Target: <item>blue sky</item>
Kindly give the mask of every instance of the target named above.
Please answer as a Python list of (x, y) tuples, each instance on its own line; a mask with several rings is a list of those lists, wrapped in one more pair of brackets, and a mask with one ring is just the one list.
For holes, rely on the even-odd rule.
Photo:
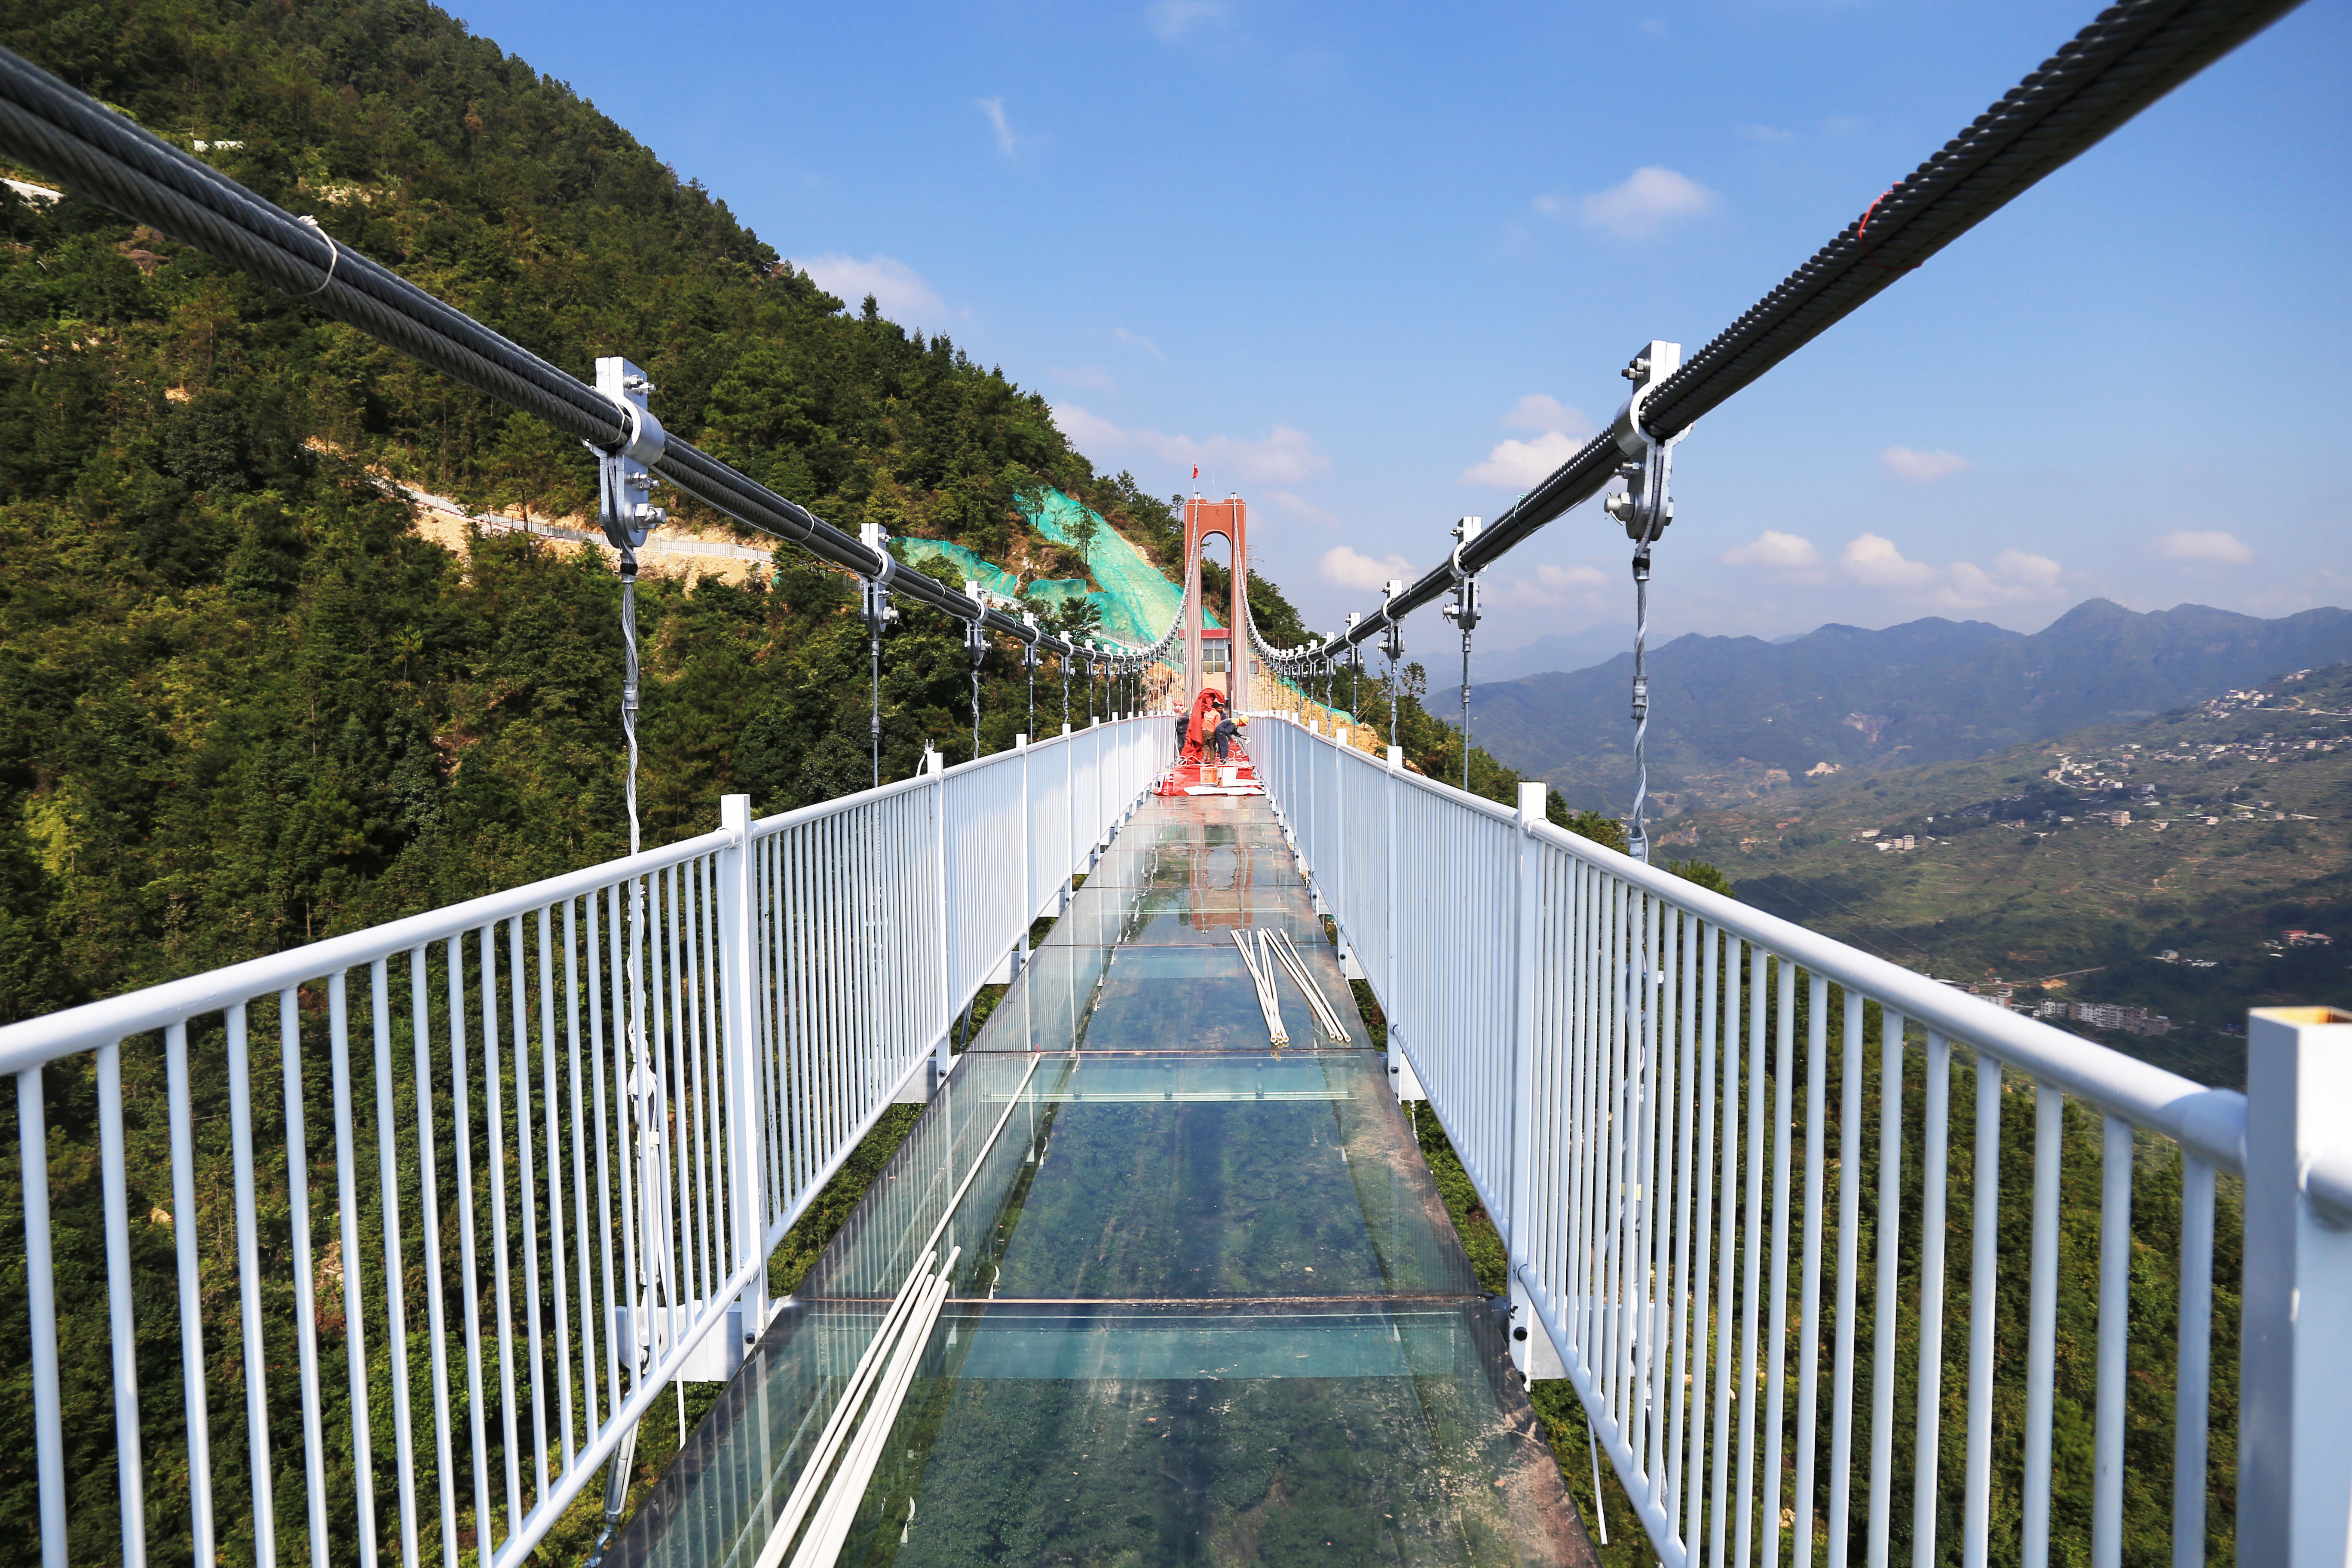
[[(1049, 399), (1081, 451), (1167, 495), (1189, 484), (1251, 500), (1254, 554), (1319, 626), (1376, 602), (1381, 576), (1416, 575), (1441, 556), (1454, 516), (1496, 515), (1622, 400), (1617, 368), (1654, 336), (1697, 348), (2082, 26), (2093, 5), (1795, 1), (1435, 7), (1170, 0), (1143, 4), (473, 5), (471, 26), (586, 95), (851, 303), (870, 289), (898, 321), (940, 331)], [(1877, 626), (1935, 613), (2031, 629), (2097, 594), (2141, 609), (2194, 601), (2269, 616), (2352, 599), (2352, 395), (2345, 388), (2352, 300), (2352, 0), (2313, 0), (1993, 218), (1701, 424), (1677, 451), (1677, 522), (1657, 549), (1657, 629), (1784, 635), (1832, 620)], [(1632, 619), (1625, 544), (1593, 504), (1557, 521), (1490, 574), (1486, 646)], [(1453, 639), (1432, 612), (1408, 642), (1432, 655)]]

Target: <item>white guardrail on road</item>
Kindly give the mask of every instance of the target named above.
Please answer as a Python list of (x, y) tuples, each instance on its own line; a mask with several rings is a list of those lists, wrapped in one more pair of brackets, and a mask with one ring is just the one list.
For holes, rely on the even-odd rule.
[[(14, 1074), (21, 1167), (30, 1385), (44, 1568), (62, 1568), (76, 1520), (115, 1515), (120, 1561), (143, 1563), (149, 1549), (209, 1564), (234, 1542), (255, 1561), (457, 1563), (487, 1542), (490, 1565), (518, 1563), (593, 1481), (624, 1435), (674, 1380), (726, 1376), (773, 1309), (763, 1274), (772, 1249), (894, 1098), (921, 1098), (961, 1010), (1025, 951), (1026, 932), (1139, 800), (1168, 756), (1169, 719), (1113, 721), (761, 822), (731, 795), (718, 832), (516, 889), (0, 1029), (0, 1073)], [(110, 1310), (112, 1442), (61, 1430), (58, 1279), (103, 1291)], [(89, 1209), (87, 1151), (49, 1133), (95, 1113), (100, 1221)], [(177, 1358), (177, 1392), (142, 1384), (139, 1370)], [(276, 1056), (277, 1089), (254, 1085), (256, 1049)], [(68, 1474), (68, 1454), (104, 1455), (121, 1456)], [(72, 1346), (84, 1375), (106, 1353)]]
[[(2343, 1229), (2352, 1098), (2352, 1016), (2310, 1008), (2254, 1015), (2248, 1097), (2209, 1089), (1830, 940), (1550, 826), (1540, 784), (1525, 786), (1516, 813), (1275, 717), (1250, 731), (1252, 752), (1318, 894), (1384, 1011), (1401, 1088), (1425, 1093), (1507, 1245), (1515, 1354), (1530, 1375), (1568, 1377), (1664, 1564), (1825, 1561), (1948, 1560), (2122, 1561), (2127, 1487), (2168, 1521), (2174, 1564), (2205, 1561), (2210, 1498), (2235, 1496), (2238, 1563), (2345, 1564), (2352, 1480), (2352, 1232)], [(2242, 1334), (2217, 1347), (2213, 1332), (2217, 1178), (2244, 1178)], [(2175, 1315), (2133, 1301), (2135, 1171), (2171, 1173), (2179, 1234), (2138, 1239), (2142, 1281), (2172, 1272)], [(2071, 1247), (2062, 1279), (2062, 1152), (2069, 1098), (2097, 1121), (2098, 1168), (2071, 1218), (2096, 1248)], [(2004, 1108), (2013, 1129), (2031, 1125), (2031, 1191), (2000, 1202)], [(2212, 1461), (2208, 1409), (2237, 1413), (2236, 1475)], [(2057, 1373), (2063, 1295), (2070, 1377), (2095, 1393), (2068, 1404)], [(1973, 1104), (1952, 1104), (1956, 1069)], [(1948, 1289), (1968, 1319), (1947, 1324)]]

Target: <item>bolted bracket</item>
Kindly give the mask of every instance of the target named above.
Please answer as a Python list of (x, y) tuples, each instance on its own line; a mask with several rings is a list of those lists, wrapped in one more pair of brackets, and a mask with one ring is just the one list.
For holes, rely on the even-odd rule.
[(1480, 618), (1477, 574), (1465, 569), (1461, 553), (1483, 531), (1483, 520), (1475, 516), (1460, 518), (1452, 532), (1457, 542), (1449, 560), (1455, 584), (1453, 601), (1440, 608), (1444, 616), (1462, 632), (1463, 661), (1460, 694), (1464, 743), (1463, 766), (1463, 786), (1466, 792), (1469, 784), (1469, 723), (1472, 695), (1471, 659), (1474, 630)]
[(964, 641), (967, 653), (975, 672), (980, 668), (989, 649), (983, 620), (985, 610), (980, 585), (976, 581), (966, 579), (963, 591), (974, 606), (975, 616), (964, 625)]
[(1610, 434), (1628, 460), (1617, 471), (1627, 486), (1624, 493), (1607, 496), (1603, 505), (1609, 515), (1625, 527), (1629, 539), (1646, 549), (1674, 520), (1670, 487), (1671, 449), (1683, 436), (1663, 441), (1654, 437), (1641, 422), (1642, 410), (1651, 394), (1680, 367), (1680, 344), (1654, 341), (1620, 373), (1634, 383), (1634, 390), (1613, 421)]
[(609, 450), (590, 445), (600, 464), (599, 522), (611, 543), (626, 554), (642, 546), (650, 530), (666, 521), (666, 510), (651, 504), (651, 491), (658, 481), (650, 469), (666, 449), (666, 433), (648, 407), (649, 395), (656, 389), (639, 367), (620, 355), (595, 360), (595, 388), (621, 411), (628, 432), (624, 441)]
[(1674, 516), (1670, 489), (1672, 448), (1688, 430), (1660, 439), (1642, 422), (1643, 408), (1652, 394), (1681, 367), (1680, 344), (1654, 340), (1621, 372), (1635, 388), (1612, 425), (1612, 437), (1629, 460), (1618, 469), (1627, 488), (1603, 501), (1608, 514), (1624, 526), (1635, 547), (1631, 564), (1636, 590), (1636, 616), (1631, 709), (1633, 726), (1634, 796), (1628, 822), (1628, 852), (1647, 863), (1650, 847), (1647, 832), (1646, 727), (1651, 704), (1646, 663), (1652, 547)]
[(860, 542), (879, 557), (884, 564), (877, 574), (861, 579), (863, 590), (862, 614), (870, 636), (877, 639), (899, 616), (890, 599), (889, 586), (898, 564), (888, 550), (890, 537), (879, 524), (866, 523), (860, 528)]
[(1401, 659), (1402, 652), (1401, 624), (1390, 612), (1395, 599), (1406, 589), (1406, 583), (1401, 579), (1391, 579), (1385, 583), (1383, 588), (1383, 614), (1386, 623), (1382, 635), (1383, 654), (1392, 666)]

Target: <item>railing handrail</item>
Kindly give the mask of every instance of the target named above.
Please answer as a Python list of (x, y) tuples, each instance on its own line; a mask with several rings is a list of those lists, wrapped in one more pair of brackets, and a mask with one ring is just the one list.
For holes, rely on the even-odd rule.
[[(189, 1402), (192, 1526), (209, 1552), (215, 1498), (235, 1495), (207, 1457), (205, 1324), (220, 1314), (195, 1294), (202, 1249), (226, 1258), (218, 1234), (197, 1237), (190, 1071), (226, 1072), (237, 1154), (236, 1309), (253, 1433), (299, 1388), (307, 1427), (301, 1503), (316, 1543), (331, 1513), (372, 1537), (396, 1491), (404, 1517), (435, 1500), (415, 1496), (415, 1457), (436, 1443), (444, 1557), (469, 1506), (487, 1562), (518, 1563), (589, 1487), (671, 1383), (725, 1378), (772, 1312), (764, 1273), (771, 1253), (893, 1102), (927, 1098), (946, 1075), (959, 1011), (1021, 960), (1038, 896), (1087, 869), (1161, 765), (1151, 719), (1130, 715), (981, 757), (755, 823), (746, 795), (724, 796), (717, 832), (0, 1028), (0, 1062), (16, 1078), (44, 1562), (63, 1563), (68, 1526), (43, 1069), (89, 1052), (95, 1063), (118, 1448), (143, 1455), (133, 1326), (151, 1308), (134, 1289), (121, 1065), (129, 1041), (157, 1043), (172, 1088), (137, 1116), (172, 1133), (183, 1399)], [(371, 1257), (370, 1205), (383, 1220), (381, 1271), (344, 1270), (341, 1360), (299, 1289), (323, 1256)], [(320, 1450), (320, 1387), (348, 1382), (358, 1494), (350, 1509), (326, 1497), (335, 1468)], [(289, 1268), (297, 1285), (298, 1373), (279, 1377), (261, 1347), (262, 1290)], [(293, 1256), (263, 1258), (252, 1175), (275, 1163), (283, 1136)], [(421, 1384), (405, 1356), (381, 1366), (368, 1347), (405, 1344), (414, 1294), (435, 1337), (462, 1324), (464, 1351), (443, 1340)], [(142, 1562), (143, 1461), (120, 1473), (125, 1561)], [(283, 1061), (284, 1122), (249, 1072), (253, 1046), (274, 1041)], [(312, 1180), (329, 1149), (304, 1110), (331, 1083), (332, 1180)], [(262, 1482), (248, 1515), (264, 1534), (291, 1519)], [(366, 1436), (389, 1397), (397, 1458)]]
[[(1543, 785), (1521, 784), (1512, 811), (1348, 748), (1298, 721), (1266, 727), (1259, 769), (1325, 911), (1387, 1015), (1390, 1063), (1401, 1097), (1428, 1100), (1497, 1229), (1507, 1261), (1512, 1361), (1527, 1377), (1568, 1380), (1658, 1560), (1673, 1568), (1794, 1542), (1802, 1559), (1823, 1536), (1888, 1552), (1906, 1489), (1914, 1548), (1932, 1552), (1954, 1531), (1972, 1562), (2021, 1528), (2026, 1562), (2054, 1539), (2053, 1484), (2080, 1485), (2056, 1460), (2057, 1389), (2093, 1413), (2094, 1468), (2085, 1495), (2094, 1558), (2112, 1562), (2125, 1530), (2153, 1520), (2149, 1496), (2126, 1499), (2126, 1434), (2143, 1415), (2171, 1426), (2174, 1561), (2201, 1563), (2210, 1502), (2235, 1509), (2240, 1561), (2342, 1564), (2351, 1479), (2341, 1397), (2352, 1280), (2352, 1145), (2335, 1126), (2352, 1083), (2352, 1016), (2323, 1008), (2257, 1010), (2248, 1026), (2249, 1095), (2208, 1089), (1705, 889), (1546, 822)], [(2141, 1268), (2131, 1214), (2141, 1131), (2173, 1141), (2178, 1184), (2173, 1408), (2159, 1413), (2136, 1388)], [(2243, 1177), (2242, 1331), (2215, 1313), (2219, 1175)], [(2079, 1228), (2077, 1121), (2099, 1133), (2096, 1277), (2062, 1279), (2059, 1237)], [(2059, 1361), (2060, 1294), (2096, 1296), (2096, 1355)], [(2032, 1245), (2014, 1245), (2018, 1201), (2001, 1152), (2028, 1111)], [(2238, 1484), (2216, 1493), (2210, 1432), (2217, 1417), (2237, 1428)], [(1996, 1450), (1995, 1408), (2023, 1394), (2023, 1453)], [(2215, 1412), (2207, 1394), (2234, 1358), (2243, 1392), (2236, 1413)], [(1967, 1282), (1965, 1327), (1946, 1312), (1956, 1264)], [(1898, 1363), (1916, 1368), (1916, 1384), (1895, 1409)], [(2024, 1302), (1996, 1288), (2022, 1264)], [(1877, 1280), (1863, 1278), (1856, 1249), (1867, 1236)], [(1867, 1366), (1856, 1360), (1855, 1327), (1869, 1323)], [(1997, 1485), (2021, 1511), (1999, 1524)]]
[[(0, 1026), (0, 1074), (8, 1074), (251, 999), (321, 974), (365, 964), (641, 875), (656, 872), (737, 845), (736, 834), (723, 829), (498, 892), (39, 1016)], [(753, 822), (754, 839), (923, 786), (937, 775), (919, 775)], [(1032, 752), (1130, 721), (1109, 721), (1030, 742)], [(992, 752), (944, 770), (947, 775), (1006, 763), (1019, 752)]]
[[(2205, 1086), (2115, 1049), (2021, 1015), (1802, 926), (1720, 894), (1546, 821), (1528, 825), (1536, 837), (1817, 973), (1882, 999), (1905, 1016), (1947, 1035), (2151, 1131), (2160, 1132), (2233, 1174), (2243, 1174), (2246, 1100), (2238, 1091)], [(1489, 817), (1515, 824), (1512, 809), (1425, 776), (1394, 769), (1396, 778)], [(1277, 713), (1270, 716), (1365, 768), (1390, 773), (1382, 761)]]
[(325, 973), (352, 968), (576, 897), (633, 877), (656, 872), (737, 845), (737, 835), (720, 828), (696, 837), (494, 893), (0, 1027), (0, 1074), (8, 1074), (234, 1005)]
[[(1021, 756), (1024, 748), (1014, 748), (988, 753), (945, 768), (937, 773), (919, 773), (848, 795), (814, 804), (753, 821), (751, 828), (754, 839), (762, 838), (848, 809), (867, 805), (926, 786), (932, 780), (1007, 764)], [(1029, 738), (1025, 750), (1033, 755), (1060, 742), (1072, 742), (1097, 730), (1105, 731), (1157, 715), (1136, 715), (1125, 720), (1105, 720), (1082, 727), (1074, 726), (1068, 734)]]
[(1909, 1019), (1951, 1037), (2149, 1131), (2159, 1131), (2232, 1173), (2243, 1173), (2246, 1097), (2237, 1091), (2203, 1085), (2122, 1052), (2021, 1015), (1898, 964), (1714, 891), (1544, 821), (1532, 826), (1538, 837), (1803, 967), (1881, 999)]

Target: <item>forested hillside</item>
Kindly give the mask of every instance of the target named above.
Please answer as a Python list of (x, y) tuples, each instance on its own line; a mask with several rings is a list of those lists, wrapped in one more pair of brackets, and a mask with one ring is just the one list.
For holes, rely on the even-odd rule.
[[(68, 193), (54, 203), (0, 194), (0, 1023), (596, 861), (624, 849), (616, 581), (601, 555), (504, 533), (445, 550), (382, 487), (387, 477), (467, 502), (562, 518), (585, 509), (595, 475), (579, 447), (190, 249)], [(957, 349), (831, 298), (592, 106), (429, 6), (392, 0), (322, 5), (9, 5), (0, 40), (247, 184), (577, 374), (599, 353), (625, 353), (649, 368), (665, 423), (851, 530), (865, 522), (1064, 572), (1083, 561), (1039, 559), (1021, 503), (1043, 486), (1070, 493), (1166, 566), (1181, 545), (1170, 505), (1075, 454), (1039, 398)], [(641, 591), (645, 834), (652, 845), (714, 826), (719, 795), (740, 788), (771, 812), (866, 785), (866, 649), (853, 581), (788, 548), (747, 582), (648, 578)], [(115, 1557), (111, 1401), (91, 1065), (84, 1058), (47, 1074), (74, 1559)], [(971, 752), (965, 661), (956, 627), (911, 607), (885, 654), (885, 777), (907, 775), (928, 740), (959, 761)], [(23, 1228), (0, 1246), (0, 1344), (1, 1563), (26, 1560), (36, 1535)], [(126, 1051), (133, 1213), (167, 1189), (153, 1052)], [(981, 745), (998, 750), (1030, 724), (1015, 661), (989, 661)], [(158, 1452), (150, 1461), (151, 1548), (185, 1552), (185, 1479)], [(171, 1312), (142, 1309), (141, 1383), (161, 1390), (178, 1376)], [(199, 1127), (198, 1208), (216, 1212), (232, 1167), (217, 1117)], [(1459, 742), (1406, 699), (1408, 750), (1430, 772), (1459, 764)], [(1252, 581), (1255, 615), (1276, 641), (1308, 640), (1275, 584)], [(224, 1372), (215, 1441), (225, 1454), (245, 1443), (233, 1376)], [(264, 1181), (266, 1247), (282, 1245), (283, 1171)], [(272, 1414), (274, 1453), (302, 1454), (291, 1408)], [(159, 1267), (170, 1216), (139, 1232), (141, 1268)], [(232, 1300), (217, 1249), (205, 1254), (207, 1301)], [(1479, 787), (1506, 795), (1517, 780), (1476, 754)], [(1059, 679), (1040, 679), (1040, 728), (1059, 722)], [(0, 1212), (23, 1208), (14, 1161), (0, 1168)], [(210, 1041), (199, 1042), (201, 1096), (220, 1092)], [(146, 1429), (168, 1447), (171, 1401), (158, 1398)], [(0, 1111), (0, 1141), (16, 1142), (14, 1098)]]
[[(569, 514), (593, 496), (593, 468), (578, 447), (183, 247), (69, 195), (53, 205), (0, 192), (0, 400), (12, 437), (0, 451), (0, 1018), (14, 1017), (601, 858), (625, 842), (617, 761), (617, 585), (603, 563), (509, 538), (480, 541), (468, 562), (424, 541), (362, 471), (370, 468), (467, 500)], [(650, 368), (664, 420), (849, 529), (869, 521), (1001, 556), (1023, 525), (1014, 498), (1048, 483), (1081, 497), (1141, 541), (1171, 533), (1165, 504), (1091, 472), (1034, 396), (957, 350), (837, 302), (594, 109), (431, 7), (386, 0), (328, 7), (13, 5), (6, 43), (168, 136), (205, 142), (226, 171), (577, 374), (599, 353), (625, 352)], [(651, 843), (711, 826), (720, 793), (748, 787), (764, 810), (824, 797), (867, 781), (865, 658), (851, 582), (787, 551), (772, 577), (751, 585), (650, 584), (641, 601), (648, 662), (644, 793)], [(887, 658), (886, 769), (903, 776), (928, 737), (956, 757), (971, 750), (961, 652), (936, 617), (911, 611)], [(1003, 745), (1024, 723), (1009, 660), (993, 672), (983, 744)]]
[[(77, 197), (28, 202), (0, 187), (0, 400), (12, 432), (0, 466), (0, 1019), (22, 1016), (606, 857), (625, 842), (618, 756), (617, 584), (602, 562), (509, 536), (477, 541), (467, 560), (421, 539), (371, 472), (467, 500), (561, 517), (589, 505), (594, 469), (576, 445), (188, 248)], [(432, 7), (393, 0), (303, 7), (15, 5), (6, 43), (251, 185), (568, 369), (621, 352), (649, 368), (665, 422), (839, 524), (951, 541), (997, 561), (1034, 557), (1019, 500), (1044, 485), (1071, 493), (1171, 568), (1181, 539), (1169, 503), (1093, 470), (1055, 427), (1045, 402), (955, 348), (836, 301), (594, 108)], [(763, 812), (824, 798), (867, 783), (866, 667), (853, 581), (790, 549), (751, 584), (649, 582), (639, 602), (647, 661), (643, 790), (648, 843), (712, 826), (719, 795), (744, 788)], [(971, 752), (964, 664), (953, 626), (913, 609), (886, 654), (884, 776), (904, 776), (928, 739), (956, 760)], [(982, 749), (1003, 747), (1029, 720), (1007, 658), (988, 671)], [(1270, 637), (1307, 640), (1276, 585), (1254, 579), (1253, 605)], [(1516, 783), (1479, 758), (1485, 790)]]

